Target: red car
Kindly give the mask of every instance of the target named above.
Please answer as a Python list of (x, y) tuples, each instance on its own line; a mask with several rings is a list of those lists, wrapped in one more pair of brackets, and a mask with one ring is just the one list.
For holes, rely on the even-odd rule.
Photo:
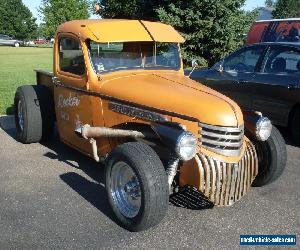
[(34, 40), (34, 44), (45, 44), (48, 42), (46, 40), (42, 38), (38, 38), (37, 40)]
[(281, 19), (265, 20), (254, 22), (248, 34), (247, 39), (247, 45), (263, 42), (300, 42), (300, 18), (291, 18), (287, 19)]

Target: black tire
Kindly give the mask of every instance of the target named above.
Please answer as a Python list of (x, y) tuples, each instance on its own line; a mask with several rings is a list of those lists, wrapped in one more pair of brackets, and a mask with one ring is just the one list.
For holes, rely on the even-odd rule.
[(296, 110), (291, 119), (290, 127), (292, 135), (293, 140), (296, 144), (300, 146), (300, 109), (299, 109), (297, 110)]
[[(52, 137), (54, 128), (54, 113), (52, 93), (50, 91), (47, 87), (39, 85), (35, 86), (28, 85), (19, 87), (16, 92), (14, 101), (15, 113), (15, 119), (17, 136), (17, 140), (23, 143), (32, 143), (49, 140)], [(23, 118), (23, 125), (20, 124), (18, 113), (20, 108)]]
[[(131, 231), (143, 231), (158, 224), (165, 216), (168, 209), (169, 194), (167, 176), (162, 163), (158, 156), (153, 149), (144, 143), (136, 142), (130, 142), (116, 147), (110, 154), (107, 160), (106, 169), (106, 186), (109, 202), (118, 220), (123, 227)], [(119, 163), (126, 163), (135, 174), (140, 184), (141, 204), (139, 209), (137, 215), (131, 218), (124, 216), (115, 201), (111, 190), (113, 190), (112, 186), (113, 184), (112, 169)]]
[(252, 186), (260, 187), (271, 183), (280, 177), (283, 172), (286, 165), (287, 158), (287, 154), (286, 145), (284, 140), (281, 134), (277, 128), (273, 126), (271, 135), (268, 140), (264, 142), (258, 141), (255, 142), (255, 147), (257, 152), (259, 163), (258, 170), (258, 174), (252, 184)]

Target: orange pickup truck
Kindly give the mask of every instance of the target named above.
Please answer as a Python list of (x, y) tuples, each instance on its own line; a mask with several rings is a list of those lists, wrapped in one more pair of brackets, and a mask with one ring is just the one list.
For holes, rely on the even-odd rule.
[(278, 149), (267, 147), (272, 129), (272, 125), (268, 119), (255, 112), (242, 112), (237, 104), (223, 95), (184, 76), (180, 47), (185, 39), (173, 28), (166, 24), (137, 20), (77, 20), (60, 25), (55, 36), (53, 73), (37, 71), (37, 85), (18, 87), (15, 97), (15, 116), (18, 140), (24, 143), (32, 143), (51, 138), (56, 123), (61, 141), (105, 166), (105, 183), (110, 204), (121, 225), (132, 231), (141, 231), (156, 225), (164, 218), (170, 199), (179, 206), (185, 206), (196, 209), (205, 206), (229, 206), (242, 198), (252, 185), (261, 186), (277, 178), (283, 172), (281, 168), (267, 168), (266, 160), (277, 160), (269, 158), (269, 150), (284, 153), (285, 145)]

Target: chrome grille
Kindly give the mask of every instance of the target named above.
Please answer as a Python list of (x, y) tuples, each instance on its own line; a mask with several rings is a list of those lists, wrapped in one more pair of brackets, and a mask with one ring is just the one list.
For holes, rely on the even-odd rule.
[(196, 155), (195, 159), (199, 168), (200, 176), (199, 191), (203, 193), (207, 198), (217, 206), (229, 206), (242, 198), (248, 191), (258, 172), (258, 164), (256, 152), (254, 145), (251, 142), (247, 142), (246, 150), (241, 160), (237, 163), (229, 163), (221, 162), (204, 154), (200, 153)]
[(236, 127), (226, 127), (216, 126), (199, 123), (200, 128), (199, 132), (201, 136), (199, 140), (201, 141), (202, 147), (207, 149), (213, 152), (226, 156), (239, 156), (242, 148), (244, 135), (244, 126)]

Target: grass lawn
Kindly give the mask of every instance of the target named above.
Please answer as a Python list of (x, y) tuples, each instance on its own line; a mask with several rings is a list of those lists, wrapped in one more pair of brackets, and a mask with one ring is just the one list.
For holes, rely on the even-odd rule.
[(49, 71), (52, 71), (52, 48), (36, 48), (22, 47), (16, 48), (12, 47), (0, 46), (0, 114), (13, 114), (13, 105), (14, 95), (16, 90), (18, 86), (28, 84), (36, 84), (34, 69), (41, 69)]

